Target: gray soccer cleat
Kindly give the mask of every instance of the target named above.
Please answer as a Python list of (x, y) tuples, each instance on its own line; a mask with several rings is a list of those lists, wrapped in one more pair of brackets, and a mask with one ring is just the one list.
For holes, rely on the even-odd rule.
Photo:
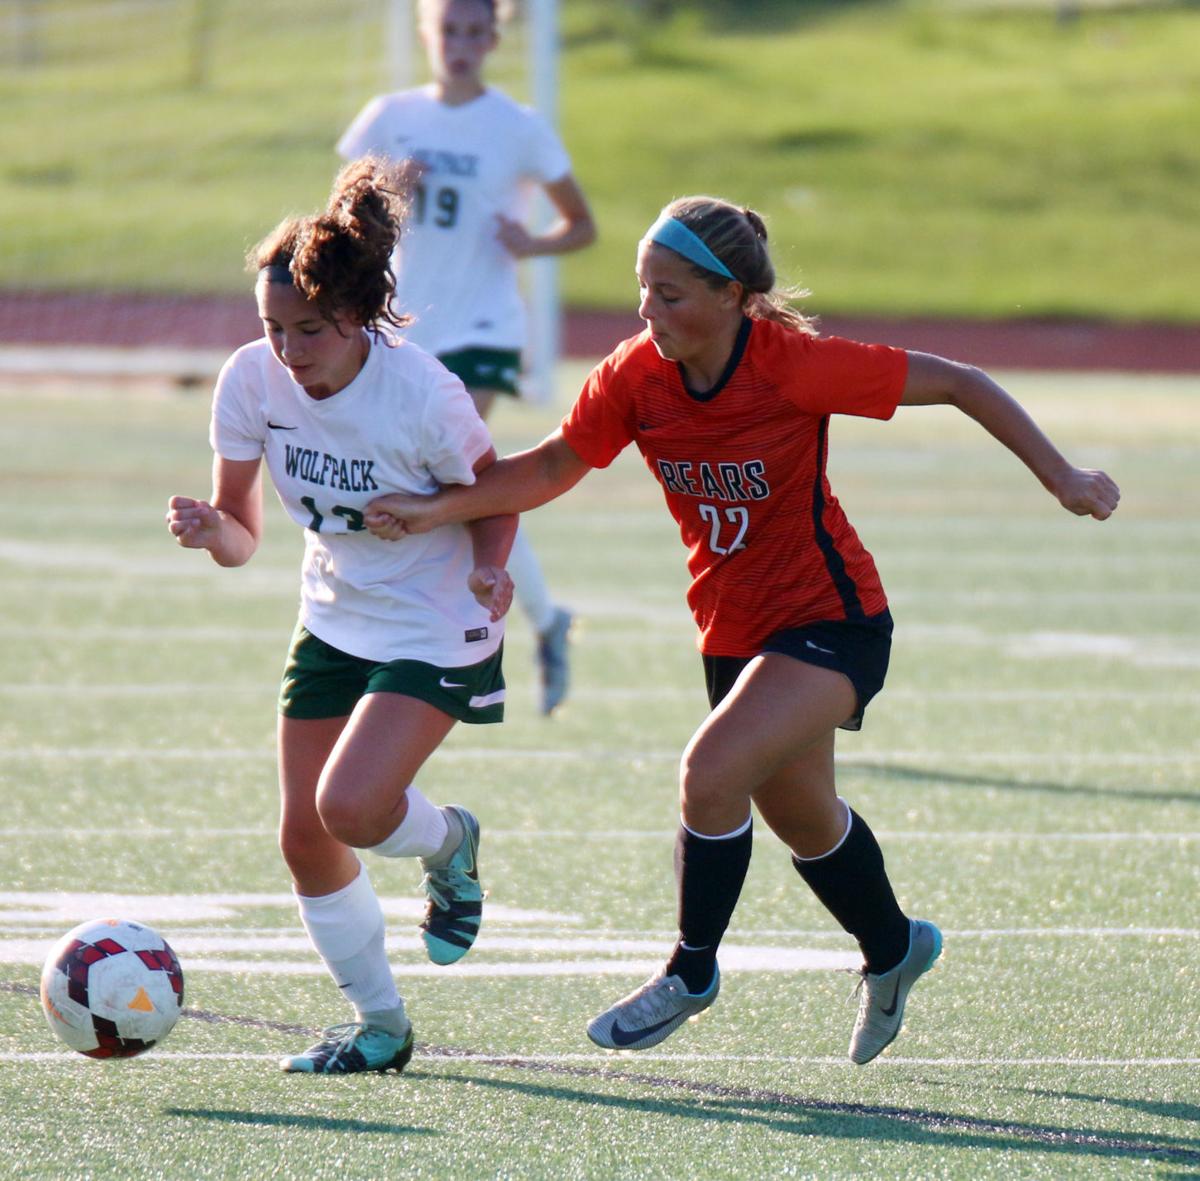
[(568, 640), (573, 618), (570, 612), (560, 607), (555, 609), (553, 619), (547, 628), (537, 634), (537, 658), (540, 672), (542, 692), (541, 713), (548, 716), (560, 705), (567, 695), (569, 683), (569, 665)]
[(707, 990), (700, 994), (689, 994), (680, 976), (667, 976), (664, 970), (589, 1023), (586, 1033), (593, 1042), (605, 1048), (619, 1050), (645, 1049), (662, 1042), (685, 1021), (706, 1009), (716, 1000), (720, 985), (719, 970), (714, 969), (713, 981)]
[(897, 966), (887, 972), (877, 975), (862, 971), (859, 987), (859, 1009), (849, 1048), (849, 1057), (855, 1064), (864, 1065), (872, 1060), (895, 1039), (901, 1027), (907, 995), (918, 979), (933, 966), (942, 951), (942, 934), (934, 924), (922, 920), (910, 920), (910, 940), (907, 955)]

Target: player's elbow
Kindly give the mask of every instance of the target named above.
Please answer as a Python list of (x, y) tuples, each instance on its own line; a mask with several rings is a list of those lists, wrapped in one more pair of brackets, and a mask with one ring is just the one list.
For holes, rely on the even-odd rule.
[(581, 249), (592, 245), (598, 237), (596, 224), (589, 212), (574, 223), (572, 230), (573, 236), (573, 244), (576, 249)]

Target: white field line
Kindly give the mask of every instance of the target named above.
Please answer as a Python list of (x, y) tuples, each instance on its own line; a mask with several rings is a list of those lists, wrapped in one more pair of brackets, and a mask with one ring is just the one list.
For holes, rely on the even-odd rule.
[[(974, 751), (957, 753), (947, 761), (953, 766), (1056, 766), (1065, 763), (1086, 766), (1132, 767), (1191, 765), (1200, 762), (1200, 750), (1163, 752), (1054, 750), (1050, 751)], [(274, 748), (184, 748), (113, 746), (8, 747), (2, 751), (6, 760), (78, 760), (99, 759), (180, 762), (221, 762), (276, 758)], [(535, 748), (497, 748), (445, 747), (435, 755), (439, 762), (475, 761), (590, 762), (633, 764), (656, 762), (678, 762), (679, 750), (599, 750), (592, 748), (555, 749)], [(893, 766), (903, 763), (919, 763), (912, 771), (928, 770), (936, 776), (936, 768), (948, 760), (944, 749), (901, 749), (836, 754), (836, 763), (849, 766)]]
[[(290, 590), (288, 580), (297, 576), (299, 563), (287, 569), (265, 565), (241, 573), (234, 579), (214, 565), (165, 547), (163, 556), (146, 553), (123, 553), (118, 550), (85, 545), (51, 546), (39, 543), (0, 539), (0, 564), (14, 564), (25, 578), (31, 576), (45, 587), (47, 572), (60, 571), (71, 578), (66, 591), (85, 591), (91, 582), (90, 575), (117, 576), (123, 579), (160, 579), (174, 581), (190, 595), (195, 595), (197, 584), (219, 586), (233, 595), (249, 592), (281, 595)], [(167, 588), (155, 586), (155, 596), (160, 597)]]
[[(123, 553), (110, 547), (48, 543), (0, 538), (0, 564), (16, 566), (20, 575), (58, 571), (73, 577), (70, 588), (84, 589), (89, 575), (161, 580), (154, 593), (160, 597), (176, 590), (190, 598), (195, 596), (198, 585), (219, 585), (229, 596), (285, 595), (296, 570), (262, 565), (233, 577), (209, 564), (193, 561), (165, 545), (161, 553)], [(959, 604), (994, 607), (1000, 606), (1099, 605), (1115, 603), (1146, 606), (1200, 605), (1200, 592), (1130, 589), (1050, 591), (1040, 590), (953, 590), (940, 587), (935, 589), (895, 590), (888, 596), (897, 604), (933, 602), (941, 606)], [(643, 617), (669, 610), (672, 617), (681, 617), (681, 608), (645, 604), (632, 596), (622, 596), (619, 602), (608, 596), (598, 601), (575, 595), (581, 613), (601, 617)]]
[[(171, 923), (237, 920), (243, 909), (281, 909), (290, 915), (295, 911), (295, 897), (290, 892), (156, 894), (50, 891), (44, 892), (0, 891), (0, 922), (77, 924), (87, 919), (108, 915), (126, 915), (147, 923), (167, 922)], [(497, 921), (518, 924), (535, 925), (540, 930), (580, 926), (581, 918), (566, 913), (511, 906), (489, 902), (489, 914)], [(381, 896), (379, 901), (385, 916), (414, 921), (422, 916), (425, 902), (414, 897)]]
[[(1036, 632), (990, 631), (971, 623), (947, 624), (906, 620), (897, 630), (896, 646), (935, 643), (945, 646), (994, 647), (1017, 651), (1034, 641), (1059, 640), (1073, 644), (1078, 654), (1109, 654), (1119, 646), (1144, 647), (1152, 645), (1166, 650), (1177, 644), (1172, 636), (1156, 632), (1101, 633), (1041, 630)], [(23, 624), (0, 624), (0, 638), (17, 640), (34, 639), (89, 641), (152, 641), (199, 642), (253, 638), (287, 644), (291, 626), (240, 627), (233, 625), (128, 624), (108, 626), (27, 622)], [(609, 600), (588, 607), (576, 606), (581, 624), (609, 619), (633, 622), (633, 626), (603, 628), (605, 638), (635, 634), (648, 643), (659, 637), (673, 644), (683, 635), (694, 635), (694, 627), (685, 610)], [(961, 603), (991, 607), (1003, 605), (992, 597), (985, 602), (963, 595)], [(1027, 596), (1028, 605), (1042, 606), (1046, 600), (1033, 594)], [(1186, 605), (1200, 604), (1200, 592), (1186, 597)], [(1026, 600), (1013, 597), (1010, 605), (1026, 605)], [(950, 605), (939, 595), (936, 601), (940, 609)], [(1080, 606), (1072, 597), (1065, 605)]]
[[(626, 1066), (634, 1062), (660, 1062), (680, 1064), (729, 1063), (825, 1066), (857, 1071), (861, 1070), (844, 1057), (742, 1054), (694, 1054), (639, 1051), (624, 1053), (567, 1053), (555, 1055), (483, 1054), (470, 1053), (424, 1054), (418, 1045), (414, 1061), (472, 1063), (502, 1067), (507, 1065), (578, 1064)], [(1200, 1064), (1200, 1058), (1170, 1057), (1111, 1058), (1036, 1057), (922, 1058), (889, 1053), (873, 1061), (872, 1069), (887, 1067), (1016, 1068), (1061, 1067), (1105, 1069), (1194, 1067)], [(122, 1060), (121, 1069), (143, 1069), (158, 1064), (186, 1062), (245, 1062), (278, 1061), (279, 1053), (173, 1051), (163, 1047), (139, 1058)], [(21, 1063), (78, 1063), (81, 1070), (96, 1070), (95, 1062), (70, 1051), (34, 1052), (0, 1052), (0, 1062)]]
[[(1069, 709), (1083, 703), (1142, 703), (1189, 708), (1200, 703), (1200, 690), (1142, 689), (1095, 689), (1066, 686), (1060, 689), (1023, 688), (1015, 689), (936, 689), (900, 688), (887, 690), (887, 699), (900, 701), (997, 704), (1058, 703)], [(221, 697), (240, 695), (266, 698), (274, 696), (258, 682), (156, 682), (96, 685), (83, 683), (35, 682), (0, 684), (0, 697), (81, 697), (98, 700), (146, 697), (160, 698), (174, 696), (191, 701), (200, 694)], [(698, 685), (688, 688), (667, 686), (644, 688), (623, 687), (605, 688), (583, 686), (572, 690), (572, 700), (587, 703), (657, 701), (693, 701), (703, 706), (703, 691)]]
[[(1118, 606), (1143, 607), (1183, 607), (1200, 605), (1200, 592), (1127, 590), (1060, 592), (1049, 591), (895, 590), (887, 592), (891, 603), (902, 608), (912, 606), (999, 608), (1061, 608)], [(111, 573), (143, 581), (156, 577), (155, 597), (161, 601), (173, 596), (192, 601), (202, 586), (206, 594), (217, 593), (229, 599), (254, 598), (292, 602), (295, 594), (288, 581), (295, 573), (273, 575), (257, 574), (217, 581), (219, 575), (207, 574), (202, 583), (192, 572), (172, 572), (144, 561), (114, 566)], [(653, 606), (636, 602), (592, 602), (579, 609), (587, 618), (624, 620), (633, 619), (653, 625), (688, 624), (686, 609), (676, 605)], [(65, 589), (83, 597), (90, 591), (87, 573), (75, 577)], [(32, 626), (21, 634), (44, 634), (46, 627)], [(30, 579), (31, 584), (38, 584), (45, 593), (44, 580)], [(569, 596), (573, 604), (582, 600), (582, 595)], [(5, 577), (9, 586), (21, 580)]]
[[(0, 931), (17, 934), (9, 949), (25, 955), (33, 944), (46, 948), (36, 933), (48, 930), (54, 939), (66, 928), (96, 916), (121, 915), (154, 925), (161, 923), (179, 938), (202, 940), (186, 947), (201, 954), (216, 949), (253, 951), (307, 949), (306, 937), (295, 923), (295, 897), (291, 891), (151, 893), (53, 890), (49, 891), (0, 891)], [(586, 928), (580, 915), (488, 901), (489, 925), (481, 936), (481, 944), (520, 950), (578, 951), (607, 954), (657, 952), (667, 934), (645, 929), (631, 930)], [(1156, 926), (1092, 925), (1048, 927), (947, 929), (947, 934), (998, 937), (1058, 935), (1100, 938), (1117, 935), (1146, 937), (1198, 935), (1194, 928)], [(726, 946), (738, 954), (758, 956), (763, 939), (776, 938), (786, 941), (785, 954), (797, 951), (797, 944), (833, 934), (828, 929), (786, 928), (775, 930), (759, 929), (746, 934), (755, 944), (746, 947), (735, 937)], [(386, 894), (378, 900), (387, 918), (413, 923), (423, 914), (424, 899)], [(277, 910), (286, 916), (282, 925), (269, 927), (243, 922), (245, 911)]]
[[(1150, 832), (1047, 832), (942, 830), (936, 831), (874, 829), (878, 838), (893, 841), (941, 842), (955, 844), (1021, 842), (1050, 845), (1074, 843), (1186, 843), (1200, 840), (1200, 831)], [(272, 840), (278, 835), (274, 827), (187, 828), (154, 826), (140, 826), (72, 828), (30, 825), (24, 826), (0, 827), (0, 839), (21, 840), (54, 837), (66, 840), (122, 839), (225, 840), (236, 838)], [(674, 841), (675, 829), (622, 830), (602, 829), (584, 831), (563, 829), (509, 830), (487, 827), (487, 840), (594, 842), (611, 843), (615, 841)], [(760, 829), (755, 831), (755, 841), (773, 842), (776, 838)]]
[[(1170, 635), (1057, 631), (993, 634), (971, 625), (921, 625), (908, 625), (897, 641), (897, 653), (931, 646), (977, 648), (1000, 653), (1004, 658), (1035, 661), (1096, 660), (1147, 669), (1200, 669), (1200, 644), (1182, 644)], [(79, 627), (31, 624), (24, 626), (0, 625), (0, 638), (23, 642), (34, 639), (76, 644), (95, 641), (111, 644), (199, 643), (225, 645), (259, 643), (286, 644), (285, 629), (206, 626), (149, 626)], [(604, 628), (603, 637), (607, 643), (634, 638), (640, 643), (667, 643), (675, 645), (694, 634), (689, 622), (637, 607), (634, 613), (641, 626)], [(604, 615), (628, 622), (631, 612), (611, 606), (589, 613), (597, 623)]]
[(1063, 592), (1038, 590), (1020, 591), (957, 591), (938, 588), (929, 590), (896, 590), (888, 593), (889, 600), (897, 605), (922, 604), (1009, 607), (1087, 606), (1117, 604), (1171, 606), (1178, 605), (1192, 605), (1200, 602), (1200, 592), (1126, 590)]
[[(60, 571), (72, 577), (72, 588), (84, 589), (89, 575), (161, 580), (154, 593), (161, 597), (177, 589), (183, 595), (194, 598), (198, 585), (220, 585), (229, 596), (286, 595), (289, 576), (295, 578), (295, 571), (261, 566), (232, 577), (209, 564), (189, 560), (165, 545), (161, 553), (123, 553), (108, 547), (0, 539), (0, 563), (18, 567), (18, 573)], [(1050, 591), (1024, 590), (959, 590), (939, 589), (896, 590), (888, 596), (899, 606), (909, 603), (935, 603), (940, 607), (959, 604), (993, 607), (1003, 606), (1100, 605), (1116, 603), (1143, 606), (1200, 605), (1200, 592), (1131, 589)], [(664, 609), (642, 603), (632, 596), (622, 596), (620, 603), (607, 596), (601, 601), (576, 595), (580, 611), (600, 618), (657, 615)], [(673, 618), (681, 615), (679, 607), (668, 608)]]
[[(664, 945), (659, 944), (655, 954), (640, 958), (527, 961), (482, 961), (474, 959), (443, 967), (429, 962), (391, 963), (392, 976), (402, 979), (421, 978), (449, 979), (544, 978), (615, 976), (644, 979), (662, 969)], [(765, 948), (737, 948), (722, 946), (722, 973), (749, 972), (852, 971), (862, 963), (861, 954), (842, 951)], [(328, 969), (311, 953), (303, 960), (188, 957), (183, 951), (186, 973), (208, 972), (226, 975), (305, 977), (328, 976)], [(0, 940), (0, 963), (40, 967), (50, 947), (42, 941)], [(243, 945), (243, 953), (254, 950)]]
[[(566, 943), (574, 943), (584, 950), (609, 952), (624, 946), (659, 951), (677, 937), (676, 931), (585, 929), (573, 927), (569, 935), (547, 934), (545, 926), (526, 926), (509, 920), (498, 935), (495, 924), (503, 922), (488, 911), (488, 924), (476, 947), (497, 948), (501, 939), (509, 949), (561, 950)], [(963, 928), (942, 927), (945, 938), (1073, 938), (1104, 939), (1116, 937), (1200, 939), (1200, 927), (1143, 927), (1095, 926), (1089, 927)], [(237, 941), (237, 949), (276, 950), (271, 941), (281, 941), (308, 950), (307, 936), (298, 928), (225, 926), (188, 927), (174, 924), (170, 930), (172, 944), (182, 946), (185, 940), (210, 941), (203, 944), (205, 951), (219, 950), (222, 941)], [(61, 925), (45, 925), (42, 916), (32, 916), (30, 923), (10, 914), (0, 916), (0, 936), (57, 940), (63, 932)], [(742, 932), (743, 939), (765, 939), (834, 941), (844, 946), (847, 936), (833, 929), (765, 928)], [(389, 947), (400, 949), (417, 945), (389, 935)], [(421, 909), (413, 903), (412, 916)], [(2, 922), (19, 923), (8, 927)]]
[[(940, 570), (949, 571), (995, 572), (1000, 575), (1009, 575), (1017, 571), (1024, 571), (1037, 576), (1044, 576), (1049, 564), (1059, 556), (1054, 551), (1035, 545), (1020, 547), (1015, 553), (1002, 544), (975, 552), (964, 552), (956, 548), (952, 557), (947, 557), (945, 538), (933, 538), (928, 546), (915, 545), (903, 551), (876, 545), (868, 546), (887, 585), (900, 581), (896, 572), (904, 570), (906, 580), (914, 572), (922, 577), (927, 575), (931, 561), (936, 559)], [(1118, 574), (1145, 577), (1149, 571), (1161, 575), (1168, 571), (1184, 579), (1196, 567), (1195, 554), (1181, 549), (1173, 553), (1154, 554), (1126, 552), (1119, 554), (1098, 550), (1078, 550), (1070, 553), (1070, 568), (1077, 573), (1090, 568), (1108, 580)]]
[(0, 639), (16, 640), (41, 639), (83, 642), (90, 640), (129, 643), (168, 641), (174, 644), (189, 642), (208, 644), (239, 645), (256, 640), (286, 646), (291, 625), (276, 628), (267, 626), (257, 628), (198, 624), (193, 626), (143, 626), (81, 627), (58, 625), (30, 624), (25, 625), (0, 625)]
[[(547, 933), (525, 936), (489, 933), (481, 936), (471, 960), (446, 967), (419, 960), (392, 960), (391, 971), (396, 978), (454, 978), (493, 979), (619, 976), (632, 979), (647, 977), (660, 969), (666, 939), (562, 936)], [(241, 934), (179, 935), (172, 931), (170, 941), (189, 974), (202, 972), (253, 977), (318, 977), (328, 972), (312, 951), (306, 935), (289, 931), (271, 936)], [(721, 950), (722, 971), (728, 976), (742, 973), (854, 972), (861, 962), (861, 954), (847, 950), (760, 943), (725, 942)], [(57, 941), (53, 938), (24, 936), (0, 938), (0, 964), (38, 968)], [(387, 943), (392, 953), (419, 955), (416, 935), (391, 936)], [(992, 939), (1046, 936), (1046, 931), (966, 932), (962, 935)], [(1131, 933), (1080, 929), (1064, 931), (1067, 936), (1094, 939)], [(521, 959), (491, 958), (495, 952), (523, 954)], [(1165, 937), (1162, 930), (1154, 934), (1138, 933), (1140, 939)], [(279, 958), (271, 953), (303, 954), (303, 958)], [(540, 959), (529, 958), (541, 954), (568, 958)], [(960, 933), (950, 930), (946, 937), (955, 939)], [(1186, 938), (1194, 939), (1197, 933), (1188, 931)], [(587, 952), (585, 958), (569, 958)]]
[[(489, 930), (481, 934), (472, 954), (488, 956), (495, 952), (589, 954), (593, 959), (552, 965), (556, 969), (599, 962), (621, 971), (629, 971), (629, 961), (594, 960), (596, 956), (661, 957), (670, 943), (667, 937), (615, 937), (611, 934), (574, 933), (565, 937), (547, 933), (518, 935)], [(259, 957), (299, 952), (310, 958), (313, 947), (303, 931), (253, 933), (236, 930), (195, 934), (171, 930), (170, 944), (190, 967), (196, 963), (217, 971), (224, 962), (203, 958), (237, 953)], [(862, 955), (844, 950), (748, 945), (742, 940), (722, 943), (721, 962), (724, 971), (796, 971), (856, 968)], [(1200, 934), (1196, 929), (1167, 928), (947, 929), (943, 933), (947, 939), (1075, 938), (1106, 939), (1115, 937), (1196, 939)], [(15, 938), (0, 937), (0, 962), (40, 964), (48, 949), (46, 938), (30, 938), (24, 933)], [(417, 935), (392, 935), (385, 942), (390, 953), (419, 953)], [(802, 937), (799, 932), (754, 932), (756, 939)], [(285, 960), (254, 958), (253, 964), (268, 971)], [(495, 968), (512, 966), (473, 960), (483, 974), (491, 974)], [(404, 974), (407, 968), (428, 969), (429, 964), (399, 964), (394, 969)], [(537, 975), (546, 963), (519, 964)], [(832, 938), (832, 932), (823, 932), (818, 937)], [(761, 966), (769, 958), (772, 968)]]
[[(291, 590), (291, 581), (297, 578), (302, 558), (298, 549), (295, 560), (255, 557), (253, 565), (233, 573), (172, 550), (163, 526), (166, 557), (147, 548), (81, 553), (74, 547), (49, 551), (40, 543), (12, 540), (0, 541), (0, 560), (15, 567), (6, 574), (6, 582), (45, 584), (46, 570), (85, 574), (90, 571), (126, 576), (133, 575), (171, 579), (210, 580), (234, 593), (251, 581), (283, 594)], [(914, 544), (905, 551), (887, 549), (876, 545), (870, 548), (888, 588), (927, 573), (933, 561), (951, 575), (968, 572), (1010, 577), (1017, 571), (1044, 577), (1048, 563), (1059, 555), (1038, 545), (1007, 548), (1003, 546), (971, 552), (956, 549), (951, 562), (946, 559), (947, 539), (934, 536), (928, 545)], [(1174, 552), (1109, 552), (1078, 550), (1069, 555), (1071, 569), (1077, 573), (1091, 571), (1109, 581), (1119, 576), (1143, 580), (1149, 571), (1166, 584), (1185, 582), (1197, 563), (1194, 555), (1182, 548)], [(112, 527), (121, 516), (134, 529), (158, 529), (161, 518), (145, 513), (113, 514), (105, 510), (96, 516), (105, 527)], [(39, 508), (39, 519), (44, 526), (55, 517), (76, 525), (84, 518), (74, 512), (53, 514)], [(618, 519), (625, 534), (638, 522), (636, 516), (622, 516)]]
[[(968, 534), (961, 541), (965, 548), (970, 543), (993, 545), (998, 537), (1007, 543), (1015, 543), (1031, 534), (1044, 538), (1047, 520), (1045, 515), (1027, 515), (999, 517), (993, 512), (941, 514), (884, 515), (864, 512), (855, 514), (854, 526), (865, 535), (875, 533), (882, 535), (932, 534), (939, 543), (944, 543), (945, 535), (951, 532)], [(1180, 535), (1200, 537), (1200, 528), (1193, 514), (1181, 513), (1177, 518), (1128, 516), (1120, 520), (1120, 528), (1127, 536), (1140, 535), (1143, 540)]]

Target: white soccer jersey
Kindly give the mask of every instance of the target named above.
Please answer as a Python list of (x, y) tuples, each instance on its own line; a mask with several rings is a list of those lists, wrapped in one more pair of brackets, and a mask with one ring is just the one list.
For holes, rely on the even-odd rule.
[(449, 668), (475, 664), (494, 653), (503, 637), (503, 621), (495, 623), (466, 587), (474, 562), (468, 527), (457, 524), (393, 542), (377, 538), (363, 527), (363, 512), (372, 499), (387, 492), (433, 493), (439, 485), (474, 483), (473, 465), (492, 447), (490, 437), (462, 383), (429, 355), (409, 343), (373, 339), (363, 368), (349, 385), (326, 399), (314, 400), (296, 383), (263, 339), (240, 348), (226, 363), (218, 377), (209, 439), (218, 455), (233, 460), (265, 459), (280, 500), (291, 517), (305, 528), (300, 619), (313, 634), (342, 651), (371, 660), (414, 659)]
[(397, 273), (397, 305), (416, 319), (405, 335), (435, 355), (471, 346), (520, 350), (525, 345), (525, 315), (518, 288), (515, 259), (498, 240), (496, 214), (523, 220), (531, 185), (556, 182), (570, 173), (570, 159), (557, 136), (539, 114), (491, 88), (467, 104), (448, 106), (437, 99), (432, 86), (375, 97), (362, 111), (338, 142), (337, 150), (347, 161), (368, 154), (419, 161), (424, 170), (393, 262)]

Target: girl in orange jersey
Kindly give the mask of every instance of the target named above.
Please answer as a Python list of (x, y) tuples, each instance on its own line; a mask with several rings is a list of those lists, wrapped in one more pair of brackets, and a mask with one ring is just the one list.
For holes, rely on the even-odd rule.
[(390, 540), (452, 522), (531, 509), (564, 493), (594, 467), (605, 467), (632, 441), (659, 482), (689, 552), (690, 591), (712, 709), (689, 743), (680, 764), (681, 825), (676, 847), (680, 936), (662, 971), (589, 1024), (589, 1037), (604, 1048), (639, 1049), (655, 1045), (716, 999), (720, 981), (716, 954), (743, 884), (751, 852), (751, 804), (791, 851), (795, 869), (863, 951), (863, 985), (849, 1055), (859, 1065), (872, 1060), (899, 1032), (908, 991), (941, 952), (941, 934), (931, 922), (906, 917), (895, 898), (878, 844), (865, 821), (837, 794), (834, 775), (835, 731), (857, 729), (887, 670), (892, 622), (875, 567), (831, 491), (825, 472), (829, 415), (838, 413), (889, 419), (898, 405), (954, 404), (1018, 456), (1069, 512), (1105, 519), (1115, 510), (1120, 492), (1107, 474), (1070, 465), (1016, 401), (980, 370), (927, 354), (824, 337), (776, 291), (765, 228), (758, 214), (710, 197), (689, 197), (669, 204), (639, 244), (637, 267), (645, 332), (623, 343), (593, 371), (561, 428), (536, 447), (493, 464), (472, 486), (448, 488), (429, 498), (383, 496), (367, 508), (367, 526)]

